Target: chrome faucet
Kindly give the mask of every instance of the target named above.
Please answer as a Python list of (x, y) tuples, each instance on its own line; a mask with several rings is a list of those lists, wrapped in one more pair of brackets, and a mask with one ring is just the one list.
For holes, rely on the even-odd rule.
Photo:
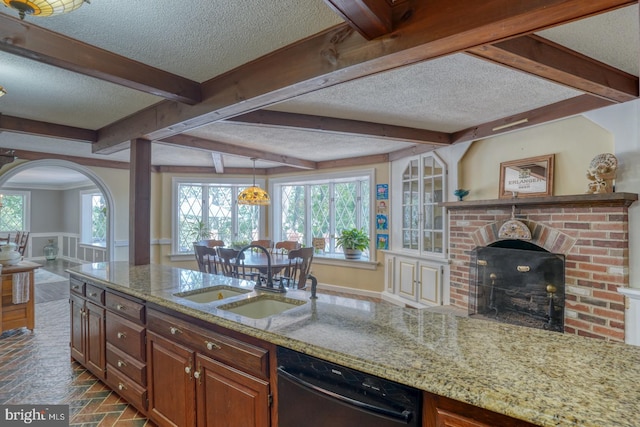
[(255, 290), (263, 290), (267, 291), (285, 293), (286, 289), (281, 281), (278, 287), (276, 287), (273, 282), (272, 265), (271, 267), (272, 262), (271, 255), (268, 250), (264, 247), (259, 245), (251, 244), (240, 249), (240, 250), (236, 259), (236, 267), (238, 267), (241, 258), (244, 251), (251, 248), (255, 248), (259, 249), (264, 252), (267, 258), (267, 264), (266, 283), (262, 285), (261, 275), (259, 274), (254, 287)]

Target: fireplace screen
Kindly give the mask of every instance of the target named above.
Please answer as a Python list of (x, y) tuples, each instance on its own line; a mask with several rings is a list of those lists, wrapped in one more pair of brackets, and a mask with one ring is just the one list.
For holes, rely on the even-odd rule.
[[(564, 328), (564, 302), (565, 298), (564, 285), (564, 256), (547, 252), (541, 249), (527, 250), (508, 247), (482, 247), (473, 251), (470, 277), (469, 316), (495, 320), (501, 322), (562, 332)], [(522, 241), (523, 245), (535, 246)]]

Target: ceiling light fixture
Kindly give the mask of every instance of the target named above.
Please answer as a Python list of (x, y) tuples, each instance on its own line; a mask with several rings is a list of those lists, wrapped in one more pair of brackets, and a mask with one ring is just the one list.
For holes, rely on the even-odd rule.
[(264, 190), (259, 187), (255, 185), (255, 166), (256, 158), (252, 158), (253, 164), (253, 185), (243, 190), (238, 196), (237, 200), (238, 204), (245, 205), (270, 205), (271, 202), (269, 194)]
[(0, 97), (6, 94), (7, 93), (5, 89), (1, 86), (0, 87)]
[(5, 5), (18, 11), (20, 19), (24, 19), (25, 15), (44, 16), (58, 15), (70, 12), (77, 9), (82, 6), (83, 3), (89, 3), (89, 0), (2, 0)]

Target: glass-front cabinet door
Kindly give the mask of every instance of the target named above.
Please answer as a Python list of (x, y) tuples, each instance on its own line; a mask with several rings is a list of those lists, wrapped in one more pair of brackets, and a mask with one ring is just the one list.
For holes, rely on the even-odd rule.
[(402, 234), (403, 248), (410, 249), (419, 250), (419, 238), (420, 232), (419, 228), (420, 222), (420, 205), (419, 172), (418, 159), (410, 161), (403, 173), (402, 184)]
[(443, 254), (445, 245), (444, 238), (444, 208), (438, 205), (446, 194), (445, 183), (445, 170), (444, 163), (434, 154), (429, 154), (409, 161), (404, 170), (402, 176), (402, 249), (413, 250), (423, 253)]

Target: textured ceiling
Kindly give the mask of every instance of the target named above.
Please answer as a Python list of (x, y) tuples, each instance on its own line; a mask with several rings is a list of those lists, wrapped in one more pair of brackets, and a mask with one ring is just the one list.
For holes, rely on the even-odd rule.
[[(203, 82), (277, 49), (341, 23), (341, 19), (320, 0), (239, 0), (231, 3), (215, 0), (187, 0), (180, 2), (150, 2), (146, 0), (96, 0), (67, 15), (48, 18), (26, 18), (34, 24), (198, 82)], [(417, 64), (320, 90), (271, 106), (271, 110), (357, 120), (446, 132), (454, 132), (579, 95), (578, 91), (463, 54), (455, 55)], [(161, 101), (158, 97), (5, 53), (0, 52), (0, 83), (9, 93), (0, 99), (0, 114), (95, 130)], [(413, 144), (359, 136), (220, 122), (193, 129), (191, 135), (239, 146), (316, 161), (321, 161), (392, 152)], [(539, 32), (541, 36), (637, 76), (640, 59), (638, 5)], [(107, 155), (92, 154), (90, 144), (7, 132), (1, 132), (0, 147), (128, 162), (128, 149)], [(212, 158), (201, 150), (155, 143), (151, 162), (156, 165), (213, 166)], [(224, 167), (251, 167), (251, 161), (245, 157), (224, 154)], [(259, 161), (256, 167), (274, 167), (275, 162)], [(13, 14), (9, 9), (0, 8), (0, 14)]]

